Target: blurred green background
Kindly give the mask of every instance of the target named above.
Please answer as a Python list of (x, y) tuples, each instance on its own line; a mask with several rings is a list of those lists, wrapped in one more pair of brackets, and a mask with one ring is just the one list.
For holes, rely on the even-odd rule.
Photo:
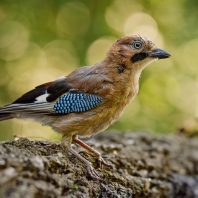
[[(184, 120), (190, 119), (198, 116), (198, 77), (197, 73), (198, 63), (198, 29), (197, 25), (198, 15), (198, 1), (194, 0), (182, 0), (178, 1), (168, 0), (164, 1), (152, 0), (110, 0), (106, 1), (96, 0), (50, 0), (46, 1), (34, 0), (20, 0), (16, 1), (6, 0), (0, 0), (0, 106), (10, 103), (26, 92), (38, 85), (46, 82), (55, 80), (60, 76), (66, 75), (81, 66), (93, 64), (102, 60), (111, 44), (117, 39), (126, 35), (139, 34), (148, 37), (153, 40), (156, 45), (170, 52), (172, 56), (170, 59), (155, 62), (144, 70), (141, 76), (140, 83), (140, 90), (138, 95), (132, 103), (128, 106), (123, 115), (116, 123), (109, 128), (124, 131), (131, 130), (135, 131), (139, 130), (150, 131), (158, 133), (166, 133), (175, 132), (178, 126), (182, 124)], [(5, 121), (0, 123), (0, 140), (12, 139), (14, 134), (29, 137), (42, 137), (48, 139), (57, 139), (61, 136), (54, 132), (48, 127), (43, 127), (39, 124), (28, 121), (14, 120)]]

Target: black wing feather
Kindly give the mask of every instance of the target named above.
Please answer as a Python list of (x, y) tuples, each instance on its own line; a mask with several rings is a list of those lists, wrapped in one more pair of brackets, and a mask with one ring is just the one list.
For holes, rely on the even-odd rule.
[(53, 82), (47, 89), (47, 93), (51, 94), (45, 99), (49, 102), (51, 102), (55, 100), (61, 96), (63, 94), (67, 92), (71, 89), (72, 89), (72, 88), (71, 84), (66, 81), (66, 78), (63, 78), (63, 77)]
[(46, 90), (45, 86), (43, 85), (41, 85), (32, 90), (26, 93), (19, 98), (13, 102), (13, 104), (17, 104), (28, 103), (34, 103), (36, 98), (40, 96), (41, 95), (45, 94)]
[(19, 98), (13, 102), (13, 104), (17, 104), (32, 103), (36, 102), (36, 98), (46, 93), (47, 93), (50, 95), (46, 97), (47, 102), (52, 102), (56, 100), (58, 98), (63, 94), (67, 92), (72, 88), (71, 84), (66, 81), (66, 77), (62, 77), (53, 82), (51, 82), (37, 86), (36, 88), (26, 93)]

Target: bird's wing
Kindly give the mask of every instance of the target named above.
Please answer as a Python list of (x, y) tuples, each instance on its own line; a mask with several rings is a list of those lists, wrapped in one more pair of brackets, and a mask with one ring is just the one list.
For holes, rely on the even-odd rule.
[(14, 104), (18, 104), (33, 103), (50, 102), (54, 101), (64, 93), (68, 92), (72, 87), (71, 84), (66, 81), (66, 77), (61, 77), (56, 80), (57, 81), (51, 82), (49, 82), (38, 86), (34, 89), (26, 93), (19, 98), (17, 100), (12, 103)]
[(72, 84), (68, 82), (66, 77), (62, 77), (58, 79), (58, 80), (41, 85), (23, 95), (11, 104), (0, 108), (0, 114), (24, 113), (33, 114), (38, 114), (57, 115), (68, 114), (73, 112), (77, 112), (79, 113), (87, 111), (98, 106), (104, 100), (103, 97), (98, 96), (97, 93), (92, 93), (73, 87)]

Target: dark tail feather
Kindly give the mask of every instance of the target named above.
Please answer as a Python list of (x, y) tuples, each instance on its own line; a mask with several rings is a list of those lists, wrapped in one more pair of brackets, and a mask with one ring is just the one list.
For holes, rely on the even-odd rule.
[(5, 114), (7, 113), (3, 114), (0, 114), (0, 121), (11, 119), (14, 118), (9, 114)]

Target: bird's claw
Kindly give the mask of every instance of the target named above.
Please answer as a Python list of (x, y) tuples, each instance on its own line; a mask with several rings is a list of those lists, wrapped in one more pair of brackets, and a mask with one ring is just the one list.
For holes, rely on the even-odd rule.
[(101, 182), (106, 183), (106, 181), (100, 178), (100, 177), (96, 171), (91, 164), (90, 165), (86, 165), (86, 168), (88, 173), (91, 178), (91, 179), (100, 181)]
[(112, 164), (108, 163), (100, 156), (98, 159), (99, 161), (99, 166), (102, 170), (104, 165), (105, 166), (106, 166), (112, 169), (114, 169), (114, 166)]

